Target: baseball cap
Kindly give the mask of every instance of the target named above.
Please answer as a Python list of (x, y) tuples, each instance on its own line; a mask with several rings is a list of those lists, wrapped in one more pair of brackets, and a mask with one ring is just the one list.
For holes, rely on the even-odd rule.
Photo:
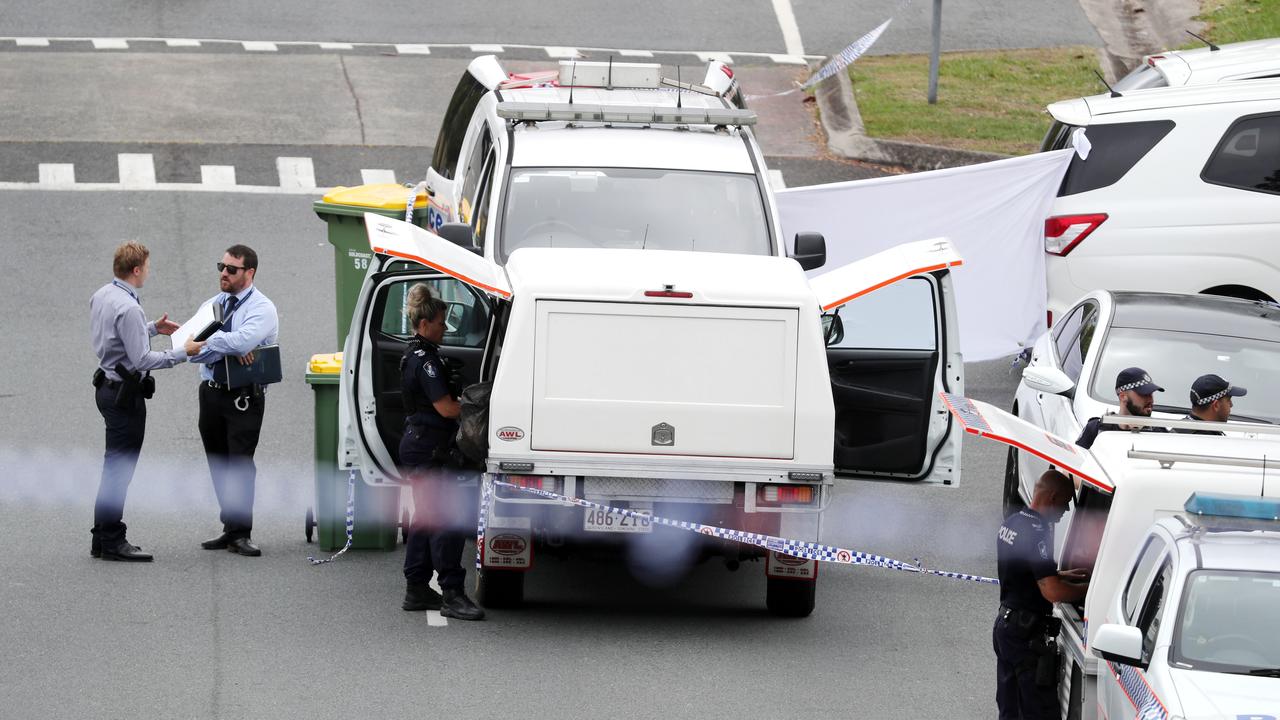
[(1155, 384), (1148, 373), (1141, 368), (1131, 367), (1120, 371), (1117, 376), (1116, 383), (1116, 392), (1132, 390), (1141, 395), (1148, 395), (1158, 391), (1164, 392), (1164, 388)]
[(1246, 388), (1231, 385), (1228, 381), (1215, 374), (1207, 374), (1199, 377), (1191, 384), (1190, 399), (1194, 406), (1203, 406), (1208, 405), (1217, 400), (1227, 396), (1238, 397), (1248, 394)]

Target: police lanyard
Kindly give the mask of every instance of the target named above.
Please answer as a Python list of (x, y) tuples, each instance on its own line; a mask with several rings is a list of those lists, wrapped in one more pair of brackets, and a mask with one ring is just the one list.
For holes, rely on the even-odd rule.
[(140, 301), (136, 294), (117, 279), (113, 279), (112, 284), (124, 291), (140, 306)]
[[(236, 306), (229, 311), (225, 313), (222, 322), (225, 330), (229, 332), (230, 320), (235, 311), (241, 308), (252, 295), (255, 290), (251, 288), (244, 298), (238, 300)], [(223, 302), (224, 310), (228, 301), (236, 296), (229, 295)]]

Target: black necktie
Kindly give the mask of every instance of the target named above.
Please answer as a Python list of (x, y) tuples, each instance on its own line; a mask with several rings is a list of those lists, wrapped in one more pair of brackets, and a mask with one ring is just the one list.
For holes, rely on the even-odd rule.
[(239, 301), (237, 297), (232, 295), (227, 298), (223, 314), (224, 320), (229, 318), (234, 311)]

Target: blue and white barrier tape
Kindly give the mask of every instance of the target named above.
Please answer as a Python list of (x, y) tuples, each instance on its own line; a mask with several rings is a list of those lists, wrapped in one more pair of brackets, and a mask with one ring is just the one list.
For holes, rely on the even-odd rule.
[(481, 507), (477, 549), (477, 568), (480, 568), (484, 534), (484, 520), (491, 497), (490, 485), (506, 487), (548, 499), (635, 519), (646, 518), (652, 523), (752, 545), (783, 554), (798, 558), (839, 564), (866, 565), (920, 574), (998, 585), (999, 581), (995, 578), (963, 573), (929, 569), (917, 563), (908, 563), (883, 556), (811, 542), (801, 541), (649, 515), (628, 509), (614, 507), (578, 498), (573, 498), (536, 488), (523, 487), (505, 482), (486, 480)]
[(482, 570), (482, 551), (484, 547), (486, 531), (486, 521), (487, 511), (490, 506), (493, 490), (493, 482), (489, 476), (485, 475), (482, 481), (482, 494), (479, 512), (476, 545), (476, 570)]
[(353, 539), (354, 517), (354, 494), (356, 473), (353, 469), (349, 474), (345, 524), (346, 528), (346, 543), (341, 549), (327, 559), (317, 559), (311, 555), (307, 558), (314, 566), (332, 562), (345, 553), (351, 547)]

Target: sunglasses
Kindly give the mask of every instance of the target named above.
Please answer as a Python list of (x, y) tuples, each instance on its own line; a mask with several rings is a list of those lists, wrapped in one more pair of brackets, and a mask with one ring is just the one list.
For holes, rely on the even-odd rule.
[(248, 269), (247, 267), (230, 265), (220, 262), (216, 263), (216, 268), (220, 273), (225, 271), (229, 275), (233, 276), (240, 272)]

